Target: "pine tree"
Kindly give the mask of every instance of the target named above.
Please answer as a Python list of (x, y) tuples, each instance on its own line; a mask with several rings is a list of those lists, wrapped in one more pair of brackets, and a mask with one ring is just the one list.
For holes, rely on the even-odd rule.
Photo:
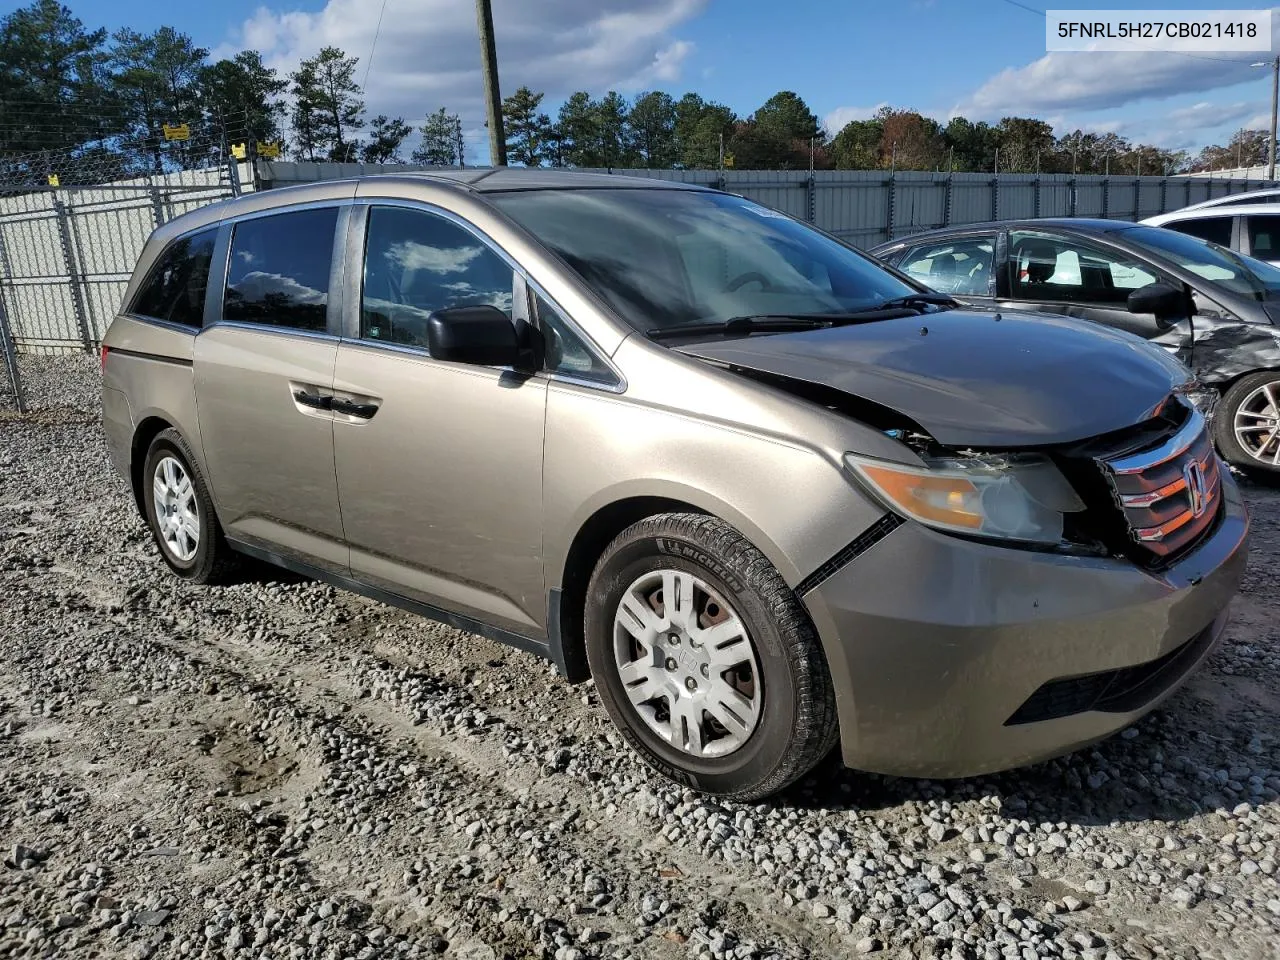
[(534, 93), (528, 86), (521, 86), (512, 96), (505, 98), (502, 105), (507, 154), (509, 161), (529, 167), (538, 167), (546, 157), (551, 128), (551, 124), (547, 115), (538, 112), (538, 108), (544, 97), (544, 93)]
[(447, 112), (446, 108), (440, 107), (437, 111), (429, 115), (420, 130), (422, 138), (418, 147), (412, 154), (411, 161), (418, 164), (448, 166), (462, 165), (461, 124), (458, 116)]

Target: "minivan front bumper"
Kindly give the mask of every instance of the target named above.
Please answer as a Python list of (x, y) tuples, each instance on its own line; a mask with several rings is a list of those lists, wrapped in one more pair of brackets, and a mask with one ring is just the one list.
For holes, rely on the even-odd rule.
[(1215, 530), (1189, 556), (1156, 575), (1123, 560), (1066, 556), (1005, 548), (944, 535), (913, 522), (904, 523), (802, 597), (823, 641), (836, 691), (844, 762), (855, 769), (904, 776), (965, 777), (1023, 765), (1075, 750), (1124, 728), (1174, 691), (1209, 653), (1225, 625), (1227, 607), (1238, 586), (1247, 558), (1248, 519), (1239, 489), (1223, 470), (1224, 505)]

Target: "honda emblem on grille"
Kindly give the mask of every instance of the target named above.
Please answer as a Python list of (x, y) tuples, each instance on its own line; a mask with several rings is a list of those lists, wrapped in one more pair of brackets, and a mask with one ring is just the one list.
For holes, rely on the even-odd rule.
[(1185, 464), (1182, 472), (1187, 491), (1190, 507), (1193, 517), (1198, 519), (1204, 514), (1207, 507), (1207, 482), (1201, 462), (1193, 457)]

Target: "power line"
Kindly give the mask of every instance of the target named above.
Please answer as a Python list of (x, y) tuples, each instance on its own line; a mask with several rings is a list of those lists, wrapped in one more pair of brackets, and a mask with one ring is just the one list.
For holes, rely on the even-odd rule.
[[(1198, 60), (1246, 65), (1249, 61), (1228, 58), (1216, 57), (1194, 54), (1183, 51), (1171, 50), (1163, 51), (1146, 48), (1144, 52), (1163, 52)], [(1046, 12), (1016, 0), (1002, 0), (1006, 3), (1041, 17), (1047, 17)], [(1125, 41), (1143, 50), (1144, 45), (1126, 38)]]
[(385, 12), (387, 0), (382, 0), (380, 11), (370, 52), (363, 81), (361, 85), (362, 89), (367, 89), (367, 84), (373, 61), (381, 26)]

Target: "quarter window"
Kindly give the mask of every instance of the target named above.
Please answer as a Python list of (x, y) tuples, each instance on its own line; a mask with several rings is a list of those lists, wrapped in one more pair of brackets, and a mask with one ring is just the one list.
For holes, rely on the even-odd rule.
[(539, 295), (536, 298), (537, 313), (545, 344), (544, 366), (547, 371), (577, 378), (599, 382), (612, 383), (616, 381), (616, 376), (554, 308)]
[(1156, 282), (1158, 278), (1154, 272), (1127, 257), (1060, 237), (1015, 232), (1010, 235), (1010, 280), (1013, 296), (1021, 300), (1094, 303), (1123, 305), (1132, 291)]
[(297, 211), (242, 221), (234, 226), (223, 311), (223, 319), (311, 331), (326, 331), (330, 273), (337, 214), (336, 207)]
[(512, 315), (514, 271), (498, 254), (468, 230), (443, 217), (420, 210), (374, 206), (369, 214), (361, 316), (361, 338), (422, 347), (427, 347), (427, 319), (433, 311), (452, 307), (490, 305)]
[(1280, 216), (1272, 215), (1261, 215), (1247, 217), (1251, 256), (1259, 259), (1273, 261), (1280, 259)]
[(210, 269), (217, 232), (216, 228), (177, 239), (165, 251), (134, 300), (130, 313), (194, 327), (201, 326)]
[(985, 297), (993, 295), (991, 289), (994, 243), (994, 237), (974, 237), (940, 244), (936, 243), (912, 248), (899, 264), (899, 268), (926, 286), (942, 293)]

